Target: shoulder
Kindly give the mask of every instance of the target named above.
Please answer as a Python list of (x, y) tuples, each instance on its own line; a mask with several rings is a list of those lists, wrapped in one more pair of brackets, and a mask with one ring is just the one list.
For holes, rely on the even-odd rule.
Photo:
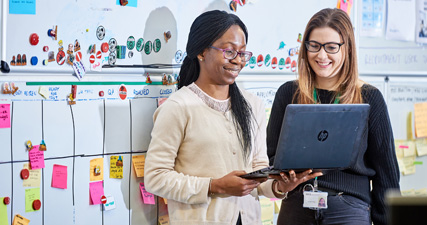
[(379, 89), (374, 86), (367, 83), (365, 83), (361, 88), (361, 93), (364, 100), (364, 102), (371, 104), (372, 103), (381, 102), (385, 102), (382, 94)]
[(258, 107), (263, 106), (263, 102), (260, 97), (259, 97), (252, 93), (246, 90), (239, 88), (243, 96), (249, 104), (253, 107)]
[(157, 114), (161, 111), (171, 112), (172, 111), (179, 111), (184, 110), (188, 107), (186, 106), (192, 105), (197, 103), (197, 98), (193, 92), (189, 89), (186, 87), (184, 87), (170, 95), (165, 102), (161, 105), (160, 105), (156, 111)]

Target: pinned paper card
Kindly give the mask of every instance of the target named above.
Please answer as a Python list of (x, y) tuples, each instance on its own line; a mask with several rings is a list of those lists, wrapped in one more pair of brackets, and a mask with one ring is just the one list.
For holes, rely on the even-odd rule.
[(107, 198), (107, 202), (104, 205), (104, 210), (106, 211), (111, 210), (116, 208), (114, 198), (115, 197), (109, 196), (107, 197), (105, 198)]
[(415, 143), (412, 141), (405, 141), (398, 146), (401, 149), (403, 149), (403, 155), (404, 157), (415, 156), (416, 154)]
[(145, 156), (143, 155), (136, 155), (132, 156), (132, 160), (135, 170), (137, 178), (138, 177), (144, 177), (144, 172)]
[(8, 222), (7, 205), (5, 204), (3, 204), (4, 198), (2, 198), (4, 197), (0, 198), (0, 225), (6, 225), (10, 224)]
[(103, 183), (103, 181), (96, 181), (98, 182), (93, 182), (89, 183), (90, 187), (89, 185), (90, 190), (90, 194), (92, 205), (102, 204), (101, 199), (101, 198), (104, 194)]
[(11, 127), (10, 118), (10, 104), (0, 104), (0, 128), (9, 128)]
[(160, 216), (158, 220), (159, 224), (162, 225), (169, 225), (169, 215), (167, 214)]
[(32, 188), (30, 189), (26, 189), (25, 192), (25, 212), (31, 212), (35, 211), (33, 207), (33, 204), (34, 200), (40, 200), (40, 188)]
[(56, 164), (54, 164), (53, 167), (52, 175), (52, 179), (51, 186), (55, 188), (67, 189), (67, 166), (60, 165)]
[(427, 137), (427, 102), (422, 102), (424, 103), (418, 103), (414, 104), (414, 115), (415, 137)]
[(110, 159), (110, 178), (115, 178), (122, 179), (123, 177), (123, 157), (121, 156), (111, 156)]
[(144, 204), (148, 204), (153, 205), (155, 204), (155, 200), (154, 195), (146, 191), (145, 188), (144, 183), (140, 183), (140, 189), (141, 193), (144, 203)]
[(406, 157), (402, 159), (403, 163), (405, 168), (403, 172), (404, 175), (414, 174), (416, 172), (416, 168), (414, 162), (416, 157), (414, 156), (410, 156), (412, 157)]
[(268, 198), (260, 198), (261, 210), (261, 216), (262, 224), (273, 224), (274, 216), (274, 202), (272, 201)]
[(418, 156), (422, 156), (427, 155), (427, 138), (423, 138), (425, 139), (417, 139), (415, 143), (416, 143), (417, 154)]
[(45, 86), (40, 86), (38, 92), (42, 97), (46, 99), (49, 98), (49, 89)]
[(29, 175), (28, 179), (24, 179), (23, 182), (23, 187), (40, 187), (41, 179), (41, 169), (31, 170), (29, 168), (29, 164), (27, 163), (25, 163), (23, 167), (24, 169), (28, 169), (29, 171)]
[(30, 220), (18, 214), (16, 215), (14, 216), (16, 217), (14, 217), (12, 225), (28, 225), (30, 221)]
[(29, 156), (31, 168), (32, 170), (37, 169), (45, 168), (44, 156), (44, 152), (39, 150), (39, 145), (34, 145), (32, 149), (29, 152)]
[(98, 158), (90, 160), (90, 181), (98, 181), (103, 180), (103, 158)]

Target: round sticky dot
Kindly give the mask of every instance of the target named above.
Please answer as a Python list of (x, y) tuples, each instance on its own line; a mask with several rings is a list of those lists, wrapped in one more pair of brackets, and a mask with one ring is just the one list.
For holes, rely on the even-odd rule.
[(29, 177), (29, 170), (27, 169), (22, 169), (20, 173), (21, 178), (24, 180), (28, 179)]
[(5, 205), (9, 205), (10, 203), (10, 198), (9, 197), (5, 197), (3, 201), (3, 202)]
[(34, 210), (39, 210), (41, 207), (41, 201), (37, 199), (35, 200), (34, 200), (32, 205)]

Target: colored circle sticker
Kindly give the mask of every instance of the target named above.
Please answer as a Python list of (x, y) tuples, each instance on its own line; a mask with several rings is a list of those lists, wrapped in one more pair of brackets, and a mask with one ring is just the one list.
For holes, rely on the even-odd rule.
[(287, 69), (289, 69), (291, 65), (291, 58), (289, 57), (287, 57), (285, 63), (286, 70)]
[(101, 198), (101, 200), (102, 204), (106, 204), (107, 202), (107, 198), (103, 195)]
[(96, 35), (99, 40), (103, 40), (105, 36), (105, 28), (102, 26), (100, 26), (97, 28)]
[(109, 51), (111, 52), (115, 52), (116, 50), (117, 43), (116, 39), (112, 38), (109, 40)]
[(65, 52), (63, 51), (59, 51), (57, 54), (56, 60), (59, 65), (63, 65), (64, 64), (66, 59), (65, 54)]
[(32, 206), (34, 210), (39, 210), (41, 207), (41, 201), (39, 199), (35, 199), (37, 200), (34, 200)]
[(96, 56), (96, 58), (100, 59), (102, 56), (102, 52), (101, 51), (97, 51)]
[(292, 72), (296, 72), (297, 63), (294, 59), (294, 61), (292, 61), (291, 68), (291, 70)]
[(139, 52), (141, 52), (144, 47), (144, 40), (143, 38), (139, 38), (137, 42), (136, 43), (136, 50)]
[(109, 65), (114, 65), (116, 61), (116, 54), (112, 52), (109, 54), (109, 56), (108, 61)]
[(147, 41), (144, 46), (144, 50), (145, 54), (149, 55), (151, 53), (152, 49), (152, 43), (151, 41)]
[(21, 178), (24, 180), (28, 179), (29, 177), (29, 170), (27, 169), (22, 169), (20, 173)]
[(92, 65), (95, 61), (95, 55), (91, 54), (93, 55), (90, 55), (89, 60)]
[(271, 61), (271, 57), (270, 54), (267, 54), (264, 61), (266, 67), (270, 66)]
[(279, 61), (279, 66), (278, 66), (281, 71), (285, 66), (285, 59), (283, 58), (282, 57)]
[(133, 51), (129, 51), (128, 56), (128, 58), (132, 58), (134, 54)]
[(182, 58), (183, 54), (181, 50), (178, 50), (175, 55), (175, 59), (176, 63), (181, 63), (182, 62)]
[(123, 85), (121, 85), (119, 89), (119, 95), (120, 99), (124, 100), (125, 99), (126, 99), (127, 94), (127, 90), (125, 86)]
[(258, 55), (257, 59), (257, 63), (258, 67), (261, 67), (263, 65), (264, 59), (261, 53), (260, 55)]
[(130, 51), (131, 50), (135, 47), (135, 38), (132, 36), (130, 36), (127, 40), (127, 47)]
[(153, 51), (157, 53), (158, 52), (160, 51), (161, 47), (161, 43), (160, 39), (155, 39), (153, 45)]
[(271, 65), (272, 69), (278, 68), (277, 67), (278, 64), (277, 57), (273, 57), (272, 62), (271, 60)]
[(78, 53), (77, 51), (75, 58), (77, 62), (81, 61), (82, 57), (82, 53), (79, 51)]
[(249, 66), (252, 70), (255, 66), (256, 64), (256, 57), (254, 56), (252, 56), (249, 61)]

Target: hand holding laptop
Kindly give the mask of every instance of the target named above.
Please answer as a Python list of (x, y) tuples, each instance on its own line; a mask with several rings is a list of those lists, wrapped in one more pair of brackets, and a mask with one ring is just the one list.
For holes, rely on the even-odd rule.
[(281, 171), (279, 175), (276, 175), (270, 174), (269, 177), (279, 181), (277, 189), (281, 192), (287, 192), (291, 191), (299, 185), (307, 181), (319, 176), (321, 176), (324, 174), (321, 172), (313, 172), (312, 170), (308, 170), (298, 173), (297, 174), (294, 170), (290, 170), (288, 173), (282, 172)]
[(252, 180), (247, 179), (243, 179), (239, 176), (246, 174), (246, 171), (232, 171), (232, 172), (220, 178), (211, 180), (209, 191), (209, 194), (224, 194), (234, 196), (243, 196), (247, 195), (251, 193), (253, 189), (257, 188), (259, 184), (267, 180), (267, 178), (251, 179)]

